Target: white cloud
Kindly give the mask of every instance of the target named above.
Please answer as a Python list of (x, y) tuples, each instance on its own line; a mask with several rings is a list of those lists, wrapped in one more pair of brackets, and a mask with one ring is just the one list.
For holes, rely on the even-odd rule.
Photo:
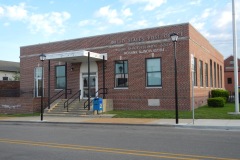
[(77, 24), (80, 26), (85, 26), (89, 24), (91, 22), (88, 20), (85, 20), (81, 21)]
[(190, 4), (193, 5), (197, 5), (201, 4), (201, 0), (191, 0)]
[(83, 20), (79, 22), (78, 25), (78, 26), (82, 27), (90, 25), (95, 25), (96, 23), (96, 21), (94, 20)]
[(186, 7), (184, 6), (178, 5), (180, 6), (174, 7), (168, 7), (157, 11), (156, 13), (157, 13), (155, 17), (156, 17), (157, 20), (163, 19), (167, 18), (167, 20), (169, 16), (174, 15), (174, 14), (179, 15), (187, 11)]
[(205, 26), (205, 23), (203, 22), (197, 22), (193, 23), (194, 27), (198, 30), (202, 32)]
[(96, 12), (96, 16), (99, 17), (106, 18), (107, 22), (111, 24), (120, 25), (124, 23), (122, 19), (120, 18), (119, 17), (117, 11), (114, 9), (110, 9), (110, 6), (106, 6), (101, 8)]
[(232, 34), (230, 33), (214, 33), (204, 32), (204, 34), (208, 39), (212, 39), (225, 41), (229, 40), (228, 41), (232, 39)]
[(209, 18), (211, 15), (212, 17), (216, 15), (216, 13), (213, 9), (209, 8), (206, 9), (202, 12), (200, 16), (196, 16), (191, 19), (190, 18), (190, 23), (198, 30), (201, 32), (205, 32), (206, 26), (205, 27), (206, 22)]
[(144, 9), (144, 10), (149, 11), (153, 10), (158, 7), (162, 5), (162, 4), (166, 2), (166, 0), (148, 0), (147, 4)]
[(4, 16), (10, 18), (12, 20), (22, 20), (26, 18), (27, 18), (27, 14), (28, 14), (27, 10), (25, 9), (26, 7), (24, 3), (20, 3), (19, 5), (8, 6), (4, 6)]
[(220, 28), (224, 27), (222, 28), (224, 28), (229, 25), (232, 21), (232, 16), (231, 12), (227, 11), (223, 11), (225, 12), (222, 12), (220, 17), (219, 18), (216, 22), (216, 26)]
[(139, 3), (144, 4), (143, 10), (147, 11), (151, 11), (158, 7), (159, 7), (163, 4), (167, 2), (167, 0), (131, 0), (125, 1), (127, 0), (122, 0), (120, 1), (126, 5), (131, 5)]
[(131, 12), (130, 8), (125, 8), (127, 9), (123, 9), (122, 12), (123, 16), (127, 17), (132, 16), (132, 12)]
[(137, 26), (144, 27), (148, 26), (148, 22), (145, 20), (139, 20), (141, 21), (137, 21)]
[[(215, 26), (219, 28), (220, 29), (224, 30), (230, 26), (232, 25), (232, 3), (228, 3), (224, 10), (221, 10), (219, 13), (219, 17), (217, 17), (217, 22), (216, 20)], [(240, 12), (239, 7), (240, 9), (240, 4), (238, 0), (236, 4), (235, 2), (235, 17), (237, 22), (239, 22), (240, 20), (240, 16), (239, 18)]]
[(29, 17), (29, 23), (30, 23), (29, 27), (32, 33), (35, 33), (40, 32), (44, 34), (44, 35), (48, 35), (56, 33), (63, 33), (65, 30), (64, 22), (70, 18), (70, 14), (67, 12), (50, 12), (52, 13), (42, 14), (34, 14)]
[(0, 17), (4, 15), (4, 11), (3, 7), (0, 7)]
[(159, 26), (165, 26), (167, 24), (165, 22), (161, 21), (156, 24)]
[(212, 16), (214, 12), (213, 12), (211, 8), (208, 8), (204, 10), (201, 16), (201, 18), (208, 18), (211, 14)]
[(6, 27), (10, 25), (10, 23), (6, 22), (2, 25), (4, 25)]
[[(48, 35), (56, 33), (63, 33), (65, 30), (64, 22), (66, 21), (70, 18), (70, 14), (67, 12), (54, 12), (42, 14), (29, 13), (25, 4), (26, 3), (21, 3), (17, 5), (7, 6), (1, 6), (0, 9), (0, 17), (9, 19), (7, 20), (16, 21), (22, 21), (22, 22), (27, 24), (33, 34), (39, 32), (45, 34), (43, 35)], [(5, 23), (4, 26), (6, 26), (10, 25), (9, 23)]]

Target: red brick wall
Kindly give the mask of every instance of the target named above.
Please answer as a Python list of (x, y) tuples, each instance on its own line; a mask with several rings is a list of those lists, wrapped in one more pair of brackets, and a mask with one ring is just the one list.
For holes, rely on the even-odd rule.
[[(33, 100), (32, 98), (20, 97), (0, 97), (0, 113), (12, 114), (17, 113), (30, 113), (37, 112), (37, 110), (33, 104)], [(37, 108), (39, 108), (38, 106)]]
[[(207, 100), (209, 93), (210, 90), (218, 88), (222, 88), (220, 87), (221, 85), (223, 89), (224, 87), (224, 65), (223, 56), (213, 47), (211, 45), (200, 33), (191, 26), (189, 26), (190, 34), (190, 39), (189, 44), (190, 42), (190, 47), (189, 54), (193, 54), (196, 59), (197, 57), (197, 86), (194, 86), (194, 95), (195, 107), (201, 106), (207, 104)], [(220, 66), (221, 66), (222, 70), (222, 84), (221, 81), (219, 85), (217, 78), (216, 79), (216, 83), (217, 81), (216, 87), (210, 87), (210, 58), (212, 61), (212, 66), (213, 82), (214, 80), (214, 62)], [(199, 60), (203, 61), (203, 86), (200, 86), (200, 71)], [(205, 63), (209, 64), (208, 65), (208, 87), (206, 86), (205, 75)], [(189, 79), (192, 87), (192, 77), (191, 75)], [(192, 88), (191, 91), (190, 97), (192, 97)], [(220, 68), (219, 70), (219, 80), (220, 78)], [(190, 57), (189, 60), (190, 62)]]
[[(225, 89), (231, 92), (235, 92), (234, 85), (235, 84), (234, 81), (234, 63), (231, 63), (234, 61), (234, 57), (232, 56), (230, 56), (224, 60), (224, 73), (225, 85)], [(239, 70), (238, 73), (238, 83), (239, 85), (237, 86), (240, 86), (240, 75)], [(228, 83), (228, 78), (231, 78), (232, 79), (232, 83), (230, 83), (232, 84)], [(239, 66), (240, 65), (240, 61), (238, 58), (238, 66)], [(238, 67), (238, 71), (239, 69), (240, 71), (239, 67)]]
[(18, 81), (0, 81), (0, 89), (20, 89), (20, 82)]
[[(190, 61), (190, 54), (194, 53), (197, 58), (207, 62), (211, 59), (218, 64), (223, 66), (223, 56), (218, 53), (208, 42), (205, 38), (204, 38), (192, 27), (188, 24), (183, 24), (133, 31), (83, 38), (29, 46), (22, 47), (20, 48), (21, 68), (21, 89), (28, 88), (33, 89), (34, 85), (33, 75), (34, 71), (34, 67), (38, 66), (39, 61), (39, 56), (42, 52), (46, 54), (50, 53), (84, 49), (99, 53), (108, 53), (108, 59), (106, 62), (106, 86), (108, 89), (108, 94), (105, 98), (113, 99), (114, 109), (129, 110), (138, 109), (144, 110), (175, 109), (175, 105), (174, 56), (173, 43), (170, 39), (169, 35), (173, 32), (179, 33), (179, 38), (177, 44), (177, 60), (178, 86), (179, 108), (182, 110), (187, 110), (191, 109), (191, 84)], [(156, 88), (152, 88), (146, 87), (145, 62), (145, 58), (151, 58), (154, 57), (161, 57), (162, 77), (162, 87)], [(128, 89), (116, 89), (114, 86), (114, 72), (115, 60), (128, 60), (129, 85)], [(79, 89), (79, 75), (80, 63), (73, 64), (74, 70), (71, 72), (71, 64), (68, 64), (68, 88), (72, 89), (73, 93)], [(195, 88), (195, 104), (198, 106), (205, 103), (208, 95), (208, 91), (212, 88), (203, 88), (199, 86)], [(54, 66), (58, 65), (58, 61), (51, 61), (51, 96), (54, 92), (55, 78)], [(102, 62), (97, 62), (98, 66), (98, 72), (99, 88), (102, 88)], [(160, 106), (152, 107), (148, 106), (148, 99), (160, 99)], [(47, 67), (48, 63), (44, 61), (44, 69), (45, 77), (44, 82), (46, 88), (48, 83), (47, 76)], [(129, 54), (123, 54), (129, 52), (149, 49), (153, 49), (147, 53)], [(47, 96), (47, 92), (45, 90), (45, 96)], [(159, 49), (164, 49), (164, 51)]]
[(18, 97), (20, 92), (19, 93), (20, 89), (20, 82), (18, 81), (0, 81), (0, 97)]

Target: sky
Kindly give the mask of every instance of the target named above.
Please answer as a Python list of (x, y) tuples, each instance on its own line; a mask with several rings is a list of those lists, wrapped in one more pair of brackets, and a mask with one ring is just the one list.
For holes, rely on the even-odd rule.
[[(19, 62), (20, 48), (22, 46), (52, 42), (91, 36), (142, 29), (183, 23), (190, 23), (226, 58), (233, 54), (232, 13), (232, 0), (0, 0), (0, 60)], [(238, 47), (237, 54), (240, 50), (239, 32), (240, 34), (240, 0), (235, 0), (237, 32)]]

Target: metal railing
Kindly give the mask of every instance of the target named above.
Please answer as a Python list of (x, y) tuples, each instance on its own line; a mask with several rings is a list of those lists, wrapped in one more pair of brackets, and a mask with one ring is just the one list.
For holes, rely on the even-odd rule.
[[(53, 102), (61, 97), (65, 94), (65, 90), (65, 89), (58, 92), (50, 98), (50, 104), (49, 105), (53, 103)], [(71, 94), (72, 92), (72, 90), (71, 89), (67, 89), (67, 94)], [(68, 91), (69, 91), (69, 92), (68, 93)]]
[[(80, 100), (81, 90), (78, 91), (69, 98), (64, 102), (64, 108), (67, 108), (67, 113), (68, 111), (68, 106), (77, 99), (79, 99), (80, 102)], [(74, 96), (78, 95), (78, 97), (76, 97)], [(74, 99), (74, 97), (75, 97), (75, 98)], [(72, 100), (72, 98), (73, 98), (73, 99)]]
[[(98, 93), (99, 93), (98, 95), (98, 96), (102, 94), (104, 95), (108, 93), (108, 89), (106, 88), (99, 88), (98, 91), (95, 92), (95, 97), (97, 94)], [(92, 99), (89, 104), (89, 105), (87, 103), (87, 105), (85, 104), (89, 101), (87, 99), (84, 103), (84, 109), (88, 108), (89, 106), (92, 102), (94, 100)], [(102, 91), (102, 90), (104, 91), (100, 93), (98, 92), (100, 91)], [(92, 97), (91, 96), (91, 98), (92, 98)]]

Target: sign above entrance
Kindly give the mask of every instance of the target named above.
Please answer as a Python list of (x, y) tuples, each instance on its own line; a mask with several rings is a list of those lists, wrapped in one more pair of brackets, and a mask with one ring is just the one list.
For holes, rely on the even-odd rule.
[(103, 60), (103, 55), (104, 57), (104, 59), (107, 60), (107, 53), (101, 54), (84, 50), (80, 50), (76, 51), (71, 51), (55, 53), (50, 54), (46, 54), (46, 58), (47, 60), (51, 60), (67, 62), (75, 63), (80, 62), (87, 62), (88, 58), (88, 53), (90, 53), (90, 60), (93, 61), (98, 61)]

